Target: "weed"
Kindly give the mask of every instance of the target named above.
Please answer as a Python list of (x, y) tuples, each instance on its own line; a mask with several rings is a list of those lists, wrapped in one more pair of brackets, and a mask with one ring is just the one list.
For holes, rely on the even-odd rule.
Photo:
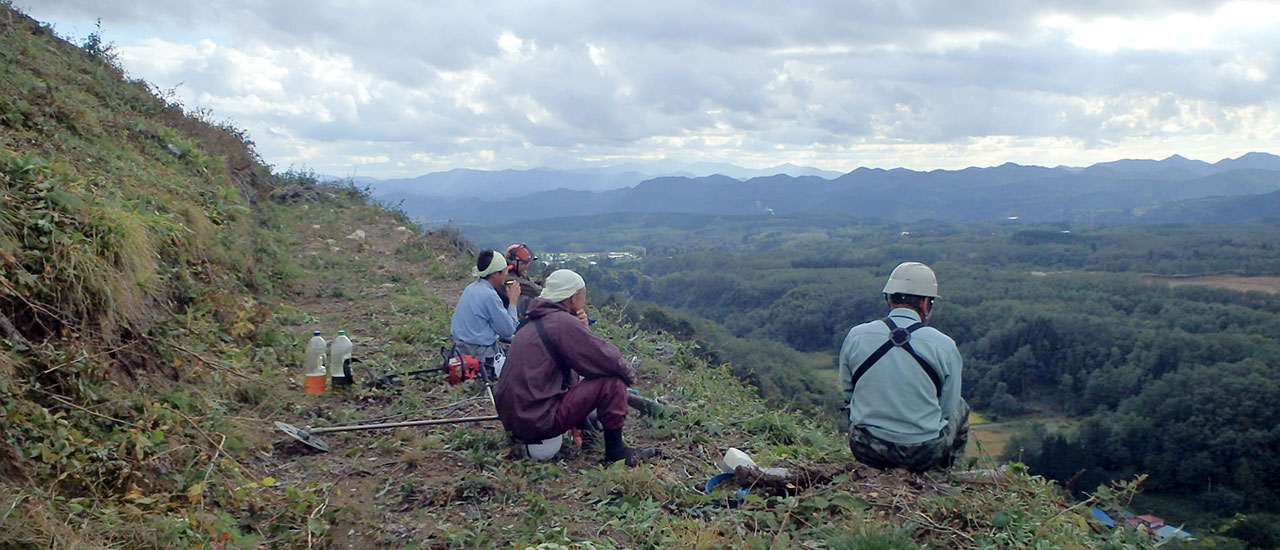
[(428, 453), (423, 450), (410, 448), (401, 453), (397, 459), (399, 463), (410, 466), (417, 466), (422, 464)]
[(512, 463), (512, 472), (527, 480), (535, 483), (539, 483), (558, 480), (562, 478), (566, 472), (561, 466), (551, 462), (542, 462), (527, 460), (520, 460)]
[(496, 548), (497, 542), (491, 539), (486, 531), (490, 522), (482, 517), (470, 518), (464, 525), (457, 525), (450, 523), (446, 523), (438, 525), (439, 538), (453, 548)]
[(826, 540), (826, 547), (832, 550), (913, 550), (919, 547), (908, 533), (894, 529), (894, 530), (853, 533), (833, 533)]
[(605, 467), (594, 468), (586, 473), (592, 495), (596, 500), (607, 501), (619, 499), (633, 501), (641, 499), (648, 499), (661, 502), (671, 500), (680, 495), (679, 484), (672, 484), (658, 469), (647, 467), (630, 468), (620, 461)]
[(438, 306), (421, 297), (411, 296), (397, 296), (392, 299), (392, 307), (394, 313), (406, 315), (420, 315), (425, 314), (438, 308)]
[(438, 325), (429, 319), (412, 317), (392, 328), (391, 339), (395, 341), (410, 345), (423, 343), (428, 341), (429, 337), (433, 334), (439, 334), (438, 329)]
[(801, 429), (794, 417), (780, 413), (776, 412), (768, 412), (752, 418), (745, 423), (744, 428), (750, 433), (764, 437), (768, 442), (779, 445), (791, 445), (801, 440)]

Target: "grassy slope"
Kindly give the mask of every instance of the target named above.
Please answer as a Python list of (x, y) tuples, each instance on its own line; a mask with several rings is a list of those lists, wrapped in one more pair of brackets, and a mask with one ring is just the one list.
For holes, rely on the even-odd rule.
[[(5, 6), (0, 14), (0, 200), (0, 312), (17, 330), (0, 343), (0, 405), (4, 442), (0, 449), (0, 547), (104, 548), (109, 547), (520, 547), (540, 543), (577, 548), (786, 547), (793, 543), (838, 548), (981, 547), (1032, 548), (1036, 540), (1063, 548), (1119, 548), (1128, 543), (1094, 535), (1077, 508), (1067, 509), (1055, 487), (1018, 473), (976, 483), (856, 469), (839, 435), (800, 414), (769, 409), (722, 367), (706, 365), (682, 343), (673, 357), (656, 356), (654, 336), (615, 321), (618, 312), (598, 311), (600, 333), (646, 361), (638, 388), (684, 411), (683, 415), (633, 421), (632, 440), (662, 446), (667, 457), (635, 469), (598, 466), (594, 455), (569, 448), (563, 460), (545, 464), (505, 460), (504, 436), (492, 425), (366, 431), (324, 435), (333, 451), (316, 455), (272, 429), (272, 420), (319, 426), (372, 418), (416, 418), (489, 413), (477, 384), (449, 387), (434, 376), (395, 388), (306, 397), (296, 366), (308, 331), (346, 329), (355, 335), (360, 377), (431, 366), (446, 337), (451, 302), (465, 282), (465, 244), (446, 234), (419, 236), (400, 214), (371, 205), (357, 189), (316, 185), (304, 177), (270, 175), (237, 132), (185, 116), (112, 68), (101, 45), (76, 49)], [(825, 474), (776, 495), (757, 487), (738, 510), (727, 509), (697, 489), (728, 446), (743, 448), (761, 462)], [(357, 228), (366, 232), (365, 241), (345, 238)]]

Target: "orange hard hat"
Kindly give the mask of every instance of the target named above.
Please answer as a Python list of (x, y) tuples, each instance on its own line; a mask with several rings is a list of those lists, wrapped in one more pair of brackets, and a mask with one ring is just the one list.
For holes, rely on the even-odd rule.
[(506, 258), (510, 269), (514, 269), (516, 264), (520, 262), (528, 263), (537, 259), (531, 252), (526, 244), (513, 244), (508, 247), (506, 251)]

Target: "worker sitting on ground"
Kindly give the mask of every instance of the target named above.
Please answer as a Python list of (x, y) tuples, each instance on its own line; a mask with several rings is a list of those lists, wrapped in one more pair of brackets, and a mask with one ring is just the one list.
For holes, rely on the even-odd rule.
[(917, 473), (940, 467), (948, 467), (963, 454), (968, 436), (968, 406), (960, 396), (962, 360), (954, 341), (937, 329), (927, 326), (937, 294), (936, 276), (928, 266), (917, 262), (904, 262), (892, 271), (883, 292), (891, 310), (886, 318), (852, 327), (844, 341), (839, 357), (839, 380), (850, 418), (849, 444), (854, 455), (859, 461), (878, 469), (905, 468)]
[(538, 296), (543, 288), (532, 280), (528, 275), (530, 263), (538, 259), (531, 251), (526, 244), (513, 244), (507, 248), (506, 255), (508, 270), (507, 281), (519, 284), (520, 293), (516, 303), (517, 307), (518, 321), (523, 322), (526, 318), (526, 313), (530, 302)]
[[(457, 354), (470, 355), (484, 362), (489, 362), (502, 353), (499, 340), (511, 338), (515, 331), (517, 314), (515, 303), (520, 289), (516, 284), (506, 285), (507, 263), (503, 255), (492, 250), (484, 250), (478, 257), (474, 275), (477, 280), (465, 288), (458, 302), (451, 320), (450, 332)], [(505, 292), (509, 305), (504, 307), (499, 292)]]
[(634, 383), (636, 374), (615, 346), (590, 332), (586, 311), (586, 287), (582, 277), (570, 270), (561, 269), (551, 273), (539, 298), (532, 301), (528, 310), (528, 318), (514, 337), (495, 396), (497, 412), (505, 428), (531, 457), (544, 460), (553, 457), (564, 433), (584, 422), (593, 411), (603, 429), (606, 463), (622, 460), (633, 466), (643, 459), (655, 456), (657, 452), (653, 447), (633, 448), (623, 443), (622, 430), (627, 413), (627, 387)]

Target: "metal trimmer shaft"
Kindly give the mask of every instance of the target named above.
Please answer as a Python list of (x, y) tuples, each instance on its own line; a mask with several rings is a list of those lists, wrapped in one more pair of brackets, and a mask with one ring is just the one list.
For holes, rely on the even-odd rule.
[(478, 417), (466, 417), (447, 419), (439, 419), (388, 423), (366, 424), (360, 424), (348, 426), (307, 428), (308, 432), (315, 434), (336, 432), (416, 426), (462, 423), (490, 421), (499, 420), (497, 415)]

